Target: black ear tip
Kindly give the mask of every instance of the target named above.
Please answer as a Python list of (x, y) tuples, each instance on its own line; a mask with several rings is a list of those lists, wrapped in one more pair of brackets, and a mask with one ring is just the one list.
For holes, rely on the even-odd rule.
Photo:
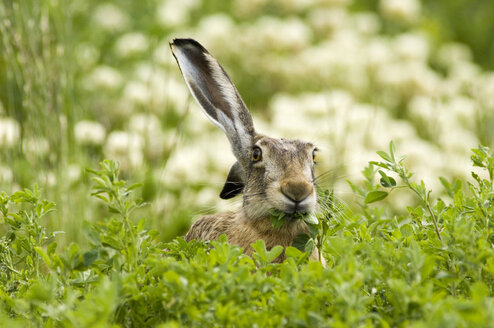
[(230, 199), (241, 193), (244, 187), (244, 184), (240, 182), (231, 182), (227, 181), (224, 186), (220, 194), (220, 198), (223, 199)]
[(174, 46), (182, 48), (191, 48), (189, 47), (196, 48), (205, 49), (199, 42), (193, 39), (189, 38), (175, 38), (170, 42), (170, 46), (172, 47)]

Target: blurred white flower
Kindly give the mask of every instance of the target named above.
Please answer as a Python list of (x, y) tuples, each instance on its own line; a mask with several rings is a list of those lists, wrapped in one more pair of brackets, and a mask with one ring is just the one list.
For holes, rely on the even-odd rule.
[(69, 165), (65, 171), (65, 178), (67, 179), (67, 183), (70, 184), (72, 184), (80, 180), (81, 176), (82, 176), (81, 167), (77, 164), (69, 164)]
[(143, 154), (142, 150), (144, 143), (141, 136), (136, 133), (123, 131), (114, 131), (109, 134), (106, 142), (104, 146), (104, 152), (106, 157), (120, 162), (122, 170), (126, 171), (130, 169), (140, 167), (143, 163)]
[[(478, 146), (479, 142), (478, 138), (471, 132), (461, 128), (462, 127), (458, 127), (454, 129), (443, 129), (442, 133), (439, 136), (439, 143), (444, 153), (455, 154), (462, 155), (466, 159), (468, 159), (470, 154), (470, 149), (474, 148)], [(445, 166), (455, 166), (449, 163)], [(468, 171), (464, 173), (465, 175)]]
[(441, 149), (434, 145), (418, 138), (404, 140), (397, 146), (401, 154), (406, 154), (405, 164), (414, 174), (412, 182), (418, 182), (423, 179), (426, 184), (427, 188), (431, 188), (435, 192), (441, 189), (438, 177), (444, 175), (443, 172), (447, 163), (444, 161)]
[(194, 205), (202, 207), (208, 207), (206, 208), (216, 207), (215, 204), (218, 203), (219, 199), (220, 199), (218, 194), (216, 190), (212, 188), (205, 187), (200, 190), (195, 196), (195, 200)]
[(460, 83), (460, 85), (466, 88), (470, 88), (473, 81), (475, 81), (480, 74), (480, 68), (475, 64), (471, 62), (457, 62), (451, 69), (450, 73), (450, 77)]
[(0, 147), (9, 148), (15, 145), (19, 141), (21, 129), (19, 123), (14, 119), (7, 117), (0, 117)]
[(137, 32), (128, 33), (123, 35), (116, 41), (114, 49), (116, 55), (122, 58), (125, 58), (137, 55), (144, 52), (148, 49), (149, 45), (149, 41), (147, 36), (142, 33)]
[(396, 37), (394, 41), (394, 47), (397, 54), (401, 57), (407, 60), (414, 60), (421, 61), (425, 62), (429, 55), (429, 46), (427, 40), (422, 35), (418, 34), (405, 33)]
[(476, 80), (476, 84), (473, 89), (474, 89), (479, 100), (481, 106), (485, 108), (486, 111), (489, 110), (491, 111), (494, 110), (494, 72), (485, 72), (480, 78)]
[(347, 11), (341, 8), (315, 8), (309, 12), (308, 18), (309, 24), (315, 28), (318, 32), (323, 33), (327, 33), (332, 32), (337, 29), (343, 28), (347, 25), (349, 20), (349, 16)]
[(100, 55), (99, 50), (95, 46), (88, 43), (81, 43), (76, 46), (75, 56), (77, 62), (81, 67), (86, 68), (92, 67), (98, 60)]
[(43, 185), (52, 186), (56, 185), (57, 181), (57, 178), (54, 172), (50, 171), (41, 171), (38, 175), (38, 179), (40, 184)]
[(391, 48), (389, 40), (382, 37), (375, 37), (370, 39), (367, 45), (365, 52), (366, 54), (365, 59), (370, 67), (378, 70), (382, 66), (388, 65), (391, 60), (392, 62), (394, 55), (390, 49)]
[(159, 160), (162, 156), (166, 146), (165, 134), (161, 129), (161, 124), (159, 120), (155, 115), (151, 114), (137, 114), (132, 116), (129, 120), (129, 130), (133, 132), (137, 133), (143, 137), (145, 144), (145, 152), (147, 156), (151, 159), (155, 160)]
[(25, 155), (31, 158), (42, 157), (48, 155), (50, 148), (49, 142), (46, 138), (40, 137), (29, 137), (31, 138), (26, 138), (22, 140), (23, 151)]
[(285, 94), (281, 94), (276, 96), (270, 105), (273, 115), (272, 122), (273, 128), (280, 132), (280, 134), (286, 137), (298, 137), (302, 133), (310, 130), (311, 126), (307, 124), (307, 120), (300, 105), (299, 99)]
[(6, 166), (0, 165), (0, 183), (4, 183), (8, 184), (13, 182), (14, 177), (13, 172), (11, 168)]
[(414, 61), (409, 62), (398, 62), (385, 65), (378, 71), (376, 77), (379, 84), (393, 88), (396, 94), (397, 91), (406, 96), (411, 96), (418, 93), (422, 93), (428, 95), (436, 95), (440, 87), (440, 79), (437, 73), (427, 67), (425, 63)]
[[(184, 110), (188, 101), (189, 97), (189, 93), (185, 85), (185, 83), (169, 76), (166, 82), (165, 89), (161, 90), (166, 94), (166, 100), (165, 98), (166, 103), (177, 111)], [(195, 105), (195, 102), (191, 98), (190, 105)]]
[(340, 6), (345, 7), (349, 5), (354, 1), (352, 0), (316, 0), (314, 3), (322, 6), (326, 5), (333, 6)]
[(144, 136), (148, 134), (153, 134), (157, 132), (157, 131), (161, 131), (161, 124), (159, 120), (155, 115), (151, 114), (137, 114), (132, 116), (129, 120), (129, 130), (140, 134)]
[(204, 162), (205, 150), (193, 145), (186, 146), (182, 145), (177, 148), (177, 149), (168, 160), (164, 169), (160, 172), (159, 177), (162, 184), (168, 188), (173, 187), (180, 187), (187, 183), (197, 183), (200, 181), (205, 181), (210, 174)]
[(74, 132), (75, 138), (78, 143), (82, 145), (102, 145), (106, 136), (106, 131), (104, 127), (101, 123), (93, 121), (84, 120), (76, 123), (74, 127)]
[(476, 128), (477, 112), (476, 114), (478, 104), (473, 100), (465, 96), (458, 95), (451, 98), (447, 104), (449, 114), (455, 116), (455, 118), (459, 124), (461, 126), (472, 131)]
[[(221, 133), (205, 116), (197, 103), (191, 99), (187, 104), (189, 108), (187, 110), (184, 127), (189, 135), (194, 139), (199, 138), (206, 133)], [(185, 102), (180, 109), (185, 111)]]
[(276, 0), (277, 4), (284, 10), (289, 11), (297, 11), (302, 10), (308, 8), (312, 6), (319, 1), (315, 0)]
[(119, 31), (125, 28), (128, 24), (128, 18), (126, 14), (118, 7), (113, 4), (109, 3), (105, 3), (97, 6), (94, 13), (93, 20), (95, 24), (101, 28), (111, 32)]
[(155, 47), (155, 49), (153, 55), (153, 62), (161, 66), (168, 68), (175, 68), (176, 64), (176, 62), (170, 50), (169, 41), (170, 40), (166, 39), (162, 41)]
[[(170, 190), (170, 188), (162, 188), (164, 189), (162, 194), (159, 194), (157, 199), (153, 200), (150, 205), (152, 209), (153, 213), (160, 214), (165, 213), (169, 213), (171, 209), (176, 208), (177, 204), (177, 197)], [(160, 176), (161, 178), (163, 170), (155, 170), (153, 173), (155, 181), (160, 181)]]
[(237, 15), (241, 15), (243, 16), (250, 15), (257, 12), (261, 11), (266, 4), (268, 0), (234, 0), (233, 7)]
[(312, 38), (312, 32), (309, 28), (301, 19), (294, 17), (283, 19), (271, 16), (263, 16), (254, 24), (247, 29), (245, 33), (241, 35), (245, 44), (254, 44), (256, 47), (261, 48), (265, 51), (269, 49), (292, 50), (299, 50), (305, 48), (309, 43)]
[(199, 0), (165, 0), (158, 6), (157, 13), (157, 19), (160, 24), (166, 27), (175, 27), (186, 24), (188, 22), (190, 11), (196, 8), (200, 5), (201, 1)]
[(123, 79), (120, 73), (115, 69), (109, 66), (101, 65), (93, 69), (91, 73), (84, 79), (84, 85), (86, 89), (91, 90), (97, 90), (101, 88), (108, 89), (115, 89), (120, 87), (122, 83)]
[[(236, 45), (235, 38), (238, 32), (237, 31), (237, 27), (231, 17), (222, 13), (207, 16), (201, 19), (198, 24), (196, 29), (197, 31), (197, 38), (210, 49), (214, 50), (215, 56), (221, 57), (224, 54), (232, 53), (236, 49), (231, 49)], [(224, 46), (228, 43), (228, 47)]]
[(439, 62), (447, 67), (453, 67), (456, 63), (461, 62), (469, 62), (472, 58), (472, 53), (469, 47), (463, 44), (457, 43), (447, 43), (440, 46), (437, 55)]
[(152, 95), (150, 90), (147, 84), (137, 81), (129, 81), (126, 85), (123, 92), (123, 97), (130, 102), (137, 105), (144, 105), (149, 103), (151, 99)]
[(301, 96), (301, 103), (303, 112), (307, 115), (314, 115), (311, 117), (320, 117), (328, 113), (329, 102), (329, 98), (327, 94), (321, 93), (306, 93)]
[(381, 23), (378, 16), (375, 14), (370, 12), (368, 13), (357, 13), (352, 16), (355, 27), (358, 32), (367, 35), (373, 35), (378, 33), (381, 28)]
[(393, 20), (399, 22), (414, 22), (419, 17), (421, 9), (421, 5), (419, 0), (381, 0), (379, 3), (379, 8), (381, 12), (385, 17)]

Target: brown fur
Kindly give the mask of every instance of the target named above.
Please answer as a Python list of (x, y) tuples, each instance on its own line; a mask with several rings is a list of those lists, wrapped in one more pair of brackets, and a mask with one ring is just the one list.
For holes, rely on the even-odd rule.
[[(270, 221), (265, 219), (261, 220), (249, 220), (241, 213), (227, 212), (204, 216), (196, 221), (191, 227), (185, 237), (186, 241), (197, 240), (201, 240), (208, 241), (218, 239), (221, 234), (225, 234), (230, 243), (243, 248), (245, 254), (251, 256), (253, 251), (251, 244), (261, 239), (265, 241), (266, 247), (269, 250), (275, 246), (280, 245), (284, 247), (291, 246), (295, 237), (299, 234), (309, 232), (306, 224), (299, 220), (292, 221), (276, 229), (272, 225)], [(284, 252), (273, 262), (282, 262), (285, 258)], [(310, 257), (314, 260), (318, 260), (317, 248)]]

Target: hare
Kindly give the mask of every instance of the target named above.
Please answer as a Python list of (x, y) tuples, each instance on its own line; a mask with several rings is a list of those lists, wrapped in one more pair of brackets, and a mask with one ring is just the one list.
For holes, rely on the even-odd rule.
[[(194, 239), (207, 241), (216, 239), (222, 234), (226, 234), (229, 242), (242, 247), (247, 255), (251, 255), (253, 251), (251, 244), (260, 239), (264, 240), (268, 250), (279, 244), (284, 247), (291, 246), (296, 236), (302, 233), (308, 233), (308, 226), (301, 219), (290, 219), (280, 227), (274, 228), (270, 220), (270, 210), (283, 211), (287, 218), (296, 217), (298, 213), (310, 213), (315, 211), (317, 200), (314, 172), (314, 162), (317, 150), (314, 144), (304, 141), (273, 138), (260, 134), (255, 131), (250, 113), (227, 73), (212, 55), (199, 43), (192, 39), (174, 39), (170, 44), (171, 50), (179, 66), (188, 88), (208, 118), (226, 134), (237, 162), (232, 166), (220, 195), (224, 199), (229, 199), (243, 192), (243, 205), (239, 211), (204, 216), (196, 221), (185, 236), (187, 242)], [(284, 251), (275, 261), (280, 262), (285, 259)], [(317, 249), (310, 257), (317, 259)]]

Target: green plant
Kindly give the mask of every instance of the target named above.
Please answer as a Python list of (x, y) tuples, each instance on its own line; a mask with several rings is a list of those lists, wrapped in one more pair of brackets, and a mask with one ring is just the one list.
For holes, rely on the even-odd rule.
[[(491, 246), (494, 227), (492, 223), (494, 192), (492, 186), (492, 153), (484, 146), (474, 150), (473, 164), (487, 170), (488, 180), (475, 175), (473, 184), (441, 180), (451, 200), (433, 199), (422, 183), (416, 185), (391, 145), (389, 153), (379, 152), (384, 161), (372, 163), (364, 171), (365, 180), (363, 186), (352, 185), (364, 201), (360, 211), (352, 213), (335, 201), (332, 192), (320, 191), (321, 209), (317, 215), (317, 223), (310, 223), (315, 234), (299, 238), (300, 245), (285, 248), (287, 259), (282, 263), (271, 263), (283, 249), (277, 246), (268, 251), (262, 239), (251, 246), (256, 250), (251, 258), (243, 254), (242, 249), (227, 243), (225, 236), (208, 243), (193, 241), (188, 243), (181, 237), (165, 244), (157, 242), (157, 232), (146, 228), (145, 220), (135, 221), (134, 215), (142, 203), (134, 195), (135, 186), (128, 186), (118, 176), (118, 163), (103, 161), (100, 171), (93, 171), (93, 194), (105, 204), (110, 217), (83, 226), (90, 245), (84, 249), (74, 243), (62, 251), (56, 249), (55, 237), (38, 222), (54, 209), (53, 204), (42, 199), (37, 188), (8, 195), (2, 193), (0, 211), (5, 235), (1, 238), (0, 258), (0, 323), (5, 326), (108, 327), (157, 326), (176, 327), (259, 326), (270, 327), (357, 326), (361, 327), (388, 326), (442, 327), (446, 326), (489, 327), (494, 319), (494, 252)], [(386, 208), (371, 204), (369, 194), (377, 191), (388, 192), (403, 187), (419, 197), (421, 203), (408, 209), (408, 214), (401, 216), (388, 215)], [(309, 252), (316, 245), (327, 261), (327, 268), (314, 261), (307, 261)], [(374, 183), (377, 174), (381, 183)], [(398, 175), (400, 183), (391, 174)]]

